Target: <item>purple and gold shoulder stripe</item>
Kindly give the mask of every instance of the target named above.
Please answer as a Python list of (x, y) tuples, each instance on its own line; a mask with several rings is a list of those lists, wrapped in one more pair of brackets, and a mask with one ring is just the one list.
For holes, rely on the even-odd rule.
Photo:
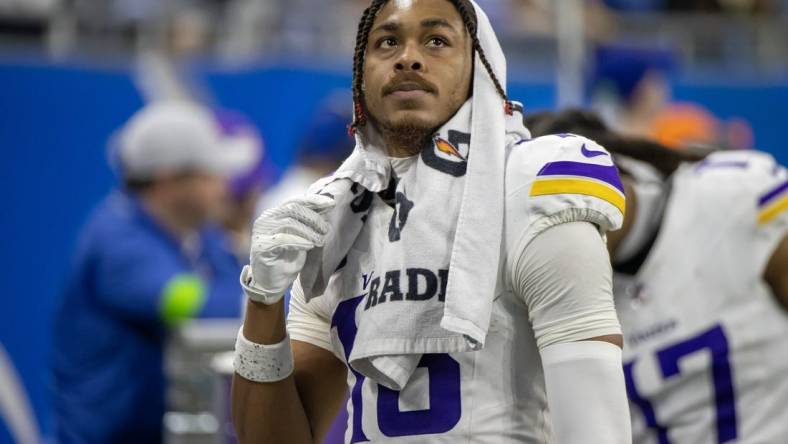
[(559, 161), (546, 164), (539, 173), (531, 189), (530, 197), (564, 194), (574, 194), (592, 196), (607, 202), (619, 209), (620, 213), (625, 214), (625, 197), (624, 188), (617, 170), (613, 165), (607, 166), (582, 162), (564, 161)]
[(759, 200), (758, 205), (758, 224), (761, 225), (766, 224), (777, 218), (782, 213), (788, 210), (788, 181), (784, 181), (779, 185), (763, 195)]

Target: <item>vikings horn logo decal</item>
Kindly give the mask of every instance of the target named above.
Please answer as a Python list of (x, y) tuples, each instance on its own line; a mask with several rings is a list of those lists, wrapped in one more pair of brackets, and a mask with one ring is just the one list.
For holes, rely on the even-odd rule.
[(467, 166), (467, 161), (470, 147), (471, 135), (453, 130), (449, 130), (448, 135), (448, 141), (440, 137), (435, 137), (433, 144), (422, 151), (422, 159), (425, 164), (437, 170), (455, 177), (461, 177), (466, 174)]
[(445, 154), (459, 158), (463, 160), (467, 160), (451, 143), (439, 137), (435, 139), (435, 148), (439, 151)]

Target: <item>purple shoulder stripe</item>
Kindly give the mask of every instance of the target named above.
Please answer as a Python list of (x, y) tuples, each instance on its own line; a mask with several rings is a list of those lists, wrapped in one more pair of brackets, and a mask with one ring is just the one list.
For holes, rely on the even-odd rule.
[(625, 191), (617, 170), (615, 166), (607, 166), (578, 162), (564, 161), (548, 163), (537, 175), (541, 177), (548, 176), (581, 176), (604, 182), (616, 188), (623, 194)]
[(761, 207), (765, 206), (769, 204), (784, 192), (788, 191), (788, 181), (785, 181), (772, 190), (762, 196), (759, 200), (758, 206)]

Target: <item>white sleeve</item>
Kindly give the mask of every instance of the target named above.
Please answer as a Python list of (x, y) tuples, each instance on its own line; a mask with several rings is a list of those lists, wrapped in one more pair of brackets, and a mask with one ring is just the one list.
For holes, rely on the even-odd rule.
[(331, 327), (330, 317), (325, 312), (324, 301), (323, 297), (314, 298), (308, 304), (306, 300), (297, 279), (291, 290), (291, 295), (287, 320), (287, 330), (291, 340), (295, 340), (308, 343), (324, 349), (333, 352), (330, 333)]
[(515, 251), (510, 270), (512, 287), (515, 293), (522, 298), (528, 309), (529, 318), (534, 331), (538, 347), (542, 349), (550, 345), (588, 339), (600, 336), (621, 334), (621, 328), (615, 310), (612, 292), (612, 272), (608, 253), (603, 239), (594, 225), (588, 222), (571, 222), (554, 226), (537, 235), (522, 251)]
[(601, 444), (631, 444), (632, 440), (630, 416), (621, 359), (622, 353), (619, 347), (608, 342), (596, 341), (582, 341), (551, 345), (541, 350), (547, 396), (551, 420), (557, 444), (584, 444), (590, 442)]

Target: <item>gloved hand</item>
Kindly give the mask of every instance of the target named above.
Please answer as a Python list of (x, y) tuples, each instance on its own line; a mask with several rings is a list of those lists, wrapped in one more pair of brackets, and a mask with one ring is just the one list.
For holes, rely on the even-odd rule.
[(253, 228), (250, 255), (250, 265), (245, 266), (241, 274), (241, 284), (248, 297), (255, 301), (268, 305), (278, 302), (295, 280), (305, 263), (307, 252), (313, 248), (323, 246), (330, 227), (323, 215), (335, 205), (334, 199), (323, 195), (312, 194), (289, 201), (278, 207), (267, 210), (255, 221)]

